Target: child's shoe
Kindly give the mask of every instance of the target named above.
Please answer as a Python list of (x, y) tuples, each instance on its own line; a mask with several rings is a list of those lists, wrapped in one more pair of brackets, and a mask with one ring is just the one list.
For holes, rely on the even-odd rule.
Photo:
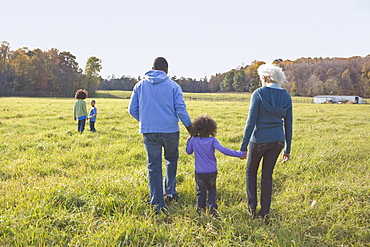
[(178, 202), (179, 197), (178, 194), (173, 194), (171, 195), (165, 195), (165, 202), (168, 204)]

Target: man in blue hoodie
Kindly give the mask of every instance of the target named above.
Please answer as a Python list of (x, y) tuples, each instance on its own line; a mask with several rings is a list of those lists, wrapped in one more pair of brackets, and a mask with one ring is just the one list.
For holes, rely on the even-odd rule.
[[(134, 86), (129, 105), (129, 112), (139, 123), (139, 132), (143, 135), (144, 145), (146, 150), (150, 193), (150, 204), (155, 206), (155, 212), (163, 211), (165, 207), (164, 193), (167, 201), (177, 200), (176, 183), (176, 178), (178, 158), (179, 132), (179, 118), (190, 134), (191, 121), (186, 108), (181, 87), (175, 82), (169, 79), (168, 74), (168, 64), (165, 58), (161, 57), (157, 57), (154, 61), (152, 70), (148, 71), (143, 79)], [(165, 186), (163, 190), (162, 165), (162, 147), (164, 150), (164, 157), (166, 161), (166, 167)]]

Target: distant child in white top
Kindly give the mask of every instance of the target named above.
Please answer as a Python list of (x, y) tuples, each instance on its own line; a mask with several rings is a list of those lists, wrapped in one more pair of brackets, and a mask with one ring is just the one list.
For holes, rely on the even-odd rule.
[(215, 149), (216, 149), (225, 155), (243, 158), (246, 152), (242, 151), (237, 151), (229, 149), (221, 145), (218, 140), (214, 137), (217, 132), (217, 123), (208, 115), (199, 115), (192, 124), (191, 136), (188, 140), (186, 146), (186, 151), (188, 155), (194, 153), (195, 163), (195, 177), (197, 193), (197, 211), (200, 215), (201, 211), (206, 209), (206, 203), (207, 191), (208, 193), (208, 208), (212, 216), (217, 216), (216, 192), (217, 162), (215, 155)]
[(90, 131), (92, 132), (96, 132), (95, 125), (96, 120), (97, 116), (97, 108), (95, 106), (95, 102), (96, 104), (95, 100), (91, 100), (91, 103), (90, 103), (92, 107), (90, 110), (89, 115), (89, 117), (88, 117), (90, 121)]

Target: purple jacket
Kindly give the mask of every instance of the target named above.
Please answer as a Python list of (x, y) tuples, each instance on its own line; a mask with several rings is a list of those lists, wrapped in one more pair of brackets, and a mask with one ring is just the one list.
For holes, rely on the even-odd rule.
[(213, 137), (191, 137), (187, 140), (186, 149), (187, 154), (192, 154), (194, 151), (195, 165), (195, 173), (211, 173), (217, 171), (217, 162), (215, 154), (215, 149), (216, 149), (225, 155), (230, 156), (236, 157), (240, 157), (244, 156), (245, 152), (243, 151), (237, 151), (229, 149), (221, 145), (217, 139)]

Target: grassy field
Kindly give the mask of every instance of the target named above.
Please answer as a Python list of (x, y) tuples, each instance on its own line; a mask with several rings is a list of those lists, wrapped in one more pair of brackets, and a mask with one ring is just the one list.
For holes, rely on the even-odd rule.
[[(202, 100), (209, 101), (243, 101), (247, 100), (249, 101), (251, 93), (184, 93), (184, 99), (190, 101)], [(97, 96), (97, 97), (108, 98), (129, 98), (131, 94), (131, 91), (107, 90), (100, 90), (96, 92)]]
[[(187, 101), (210, 101), (217, 102), (234, 101), (249, 102), (251, 93), (247, 92), (242, 93), (232, 92), (228, 92), (224, 93), (184, 93), (184, 99)], [(131, 95), (131, 91), (109, 90), (100, 90), (95, 93), (98, 98), (117, 98), (128, 99)], [(313, 97), (296, 97), (292, 99), (294, 103), (313, 103)]]
[[(370, 173), (369, 169), (370, 105), (339, 105), (298, 103), (294, 104), (294, 131), (291, 162), (277, 164), (274, 176), (274, 191), (271, 210), (272, 216), (271, 225), (265, 225), (262, 221), (252, 219), (246, 209), (245, 176), (246, 161), (217, 154), (219, 167), (218, 188), (219, 220), (206, 215), (198, 216), (194, 209), (195, 199), (195, 184), (193, 176), (193, 157), (185, 154), (186, 130), (181, 126), (180, 152), (178, 180), (179, 203), (169, 206), (169, 216), (152, 214), (148, 201), (147, 169), (145, 163), (145, 153), (137, 122), (127, 114), (128, 99), (106, 98), (97, 98), (96, 104), (99, 113), (96, 125), (97, 133), (86, 131), (81, 135), (77, 133), (77, 125), (72, 116), (74, 99), (42, 98), (0, 98), (0, 246), (230, 246), (370, 246)], [(198, 100), (186, 100), (189, 112), (192, 118), (201, 113), (209, 113), (218, 122), (219, 128), (218, 138), (225, 147), (239, 149), (250, 101), (223, 101), (201, 100), (199, 93)]]

